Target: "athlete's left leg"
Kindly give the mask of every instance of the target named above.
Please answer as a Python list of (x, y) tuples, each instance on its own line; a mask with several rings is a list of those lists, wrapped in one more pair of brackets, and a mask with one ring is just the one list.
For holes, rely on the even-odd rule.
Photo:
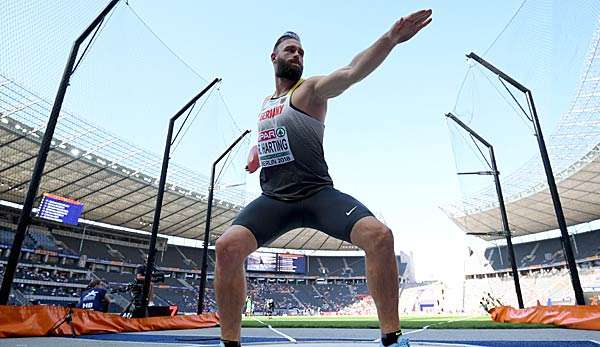
[(394, 241), (392, 231), (373, 216), (366, 206), (353, 197), (337, 190), (329, 186), (303, 201), (304, 221), (306, 227), (312, 227), (338, 239), (350, 242), (364, 250), (366, 254), (366, 271), (368, 286), (376, 305), (381, 328), (383, 335), (397, 332), (400, 328), (398, 309), (399, 289), (399, 282), (397, 266), (394, 250)]
[(376, 306), (381, 330), (383, 335), (398, 331), (400, 327), (398, 308), (399, 294), (399, 283), (397, 266), (394, 249), (394, 242), (393, 235), (390, 229), (374, 217), (368, 216), (361, 219), (355, 224), (350, 235), (351, 242), (365, 251), (366, 255), (366, 271), (368, 287)]

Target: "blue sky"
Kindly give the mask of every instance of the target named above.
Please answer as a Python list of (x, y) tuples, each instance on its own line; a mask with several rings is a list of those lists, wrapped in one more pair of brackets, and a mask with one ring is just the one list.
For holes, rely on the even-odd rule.
[[(466, 53), (474, 51), (482, 54), (500, 33), (523, 0), (483, 1), (355, 1), (251, 2), (149, 1), (129, 0), (131, 6), (173, 50), (206, 79), (224, 78), (220, 90), (237, 124), (243, 129), (255, 129), (260, 100), (274, 91), (273, 72), (269, 57), (275, 38), (290, 29), (300, 34), (305, 51), (305, 76), (326, 74), (343, 66), (385, 32), (400, 17), (421, 8), (433, 8), (433, 23), (410, 41), (397, 47), (376, 72), (329, 103), (325, 136), (325, 153), (336, 188), (355, 196), (382, 217), (395, 232), (397, 248), (415, 254), (419, 279), (436, 278), (461, 270), (465, 246), (462, 234), (437, 208), (444, 203), (460, 196), (451, 141), (454, 135), (449, 132), (443, 114), (453, 110), (458, 90), (467, 70)], [(207, 83), (180, 63), (145, 30), (125, 5), (121, 3), (73, 80), (65, 105), (69, 110), (150, 151), (161, 154), (168, 117)], [(557, 1), (543, 3), (530, 1), (485, 56), (534, 90), (544, 130), (549, 134), (572, 98), (595, 23), (588, 5), (575, 8)], [(512, 172), (537, 152), (533, 138), (520, 118), (509, 110), (478, 71), (466, 84), (456, 111), (472, 120), (472, 125), (496, 145), (501, 172)], [(69, 35), (75, 35), (105, 2), (76, 2), (78, 6), (60, 6), (56, 11), (73, 20), (58, 30), (64, 38), (54, 43), (54, 32), (24, 32), (42, 43), (33, 49), (35, 61), (51, 60), (47, 68), (33, 71), (12, 63), (10, 73), (21, 76), (23, 71), (31, 73), (22, 82), (53, 96), (70, 43)], [(239, 134), (223, 105), (214, 96), (198, 117), (173, 159), (181, 164), (208, 174), (209, 162)], [(238, 155), (227, 177), (232, 181), (247, 180), (247, 190), (259, 191), (257, 175), (247, 177), (241, 170), (245, 153)], [(454, 148), (458, 156), (468, 162), (466, 150)], [(86, 13), (74, 18), (68, 17), (74, 9)], [(441, 265), (438, 259), (450, 259)]]

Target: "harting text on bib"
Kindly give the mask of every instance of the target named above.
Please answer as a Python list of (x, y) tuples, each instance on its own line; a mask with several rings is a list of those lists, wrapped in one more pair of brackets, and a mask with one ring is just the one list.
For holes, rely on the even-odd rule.
[(267, 129), (260, 131), (258, 135), (258, 148), (259, 158), (262, 167), (270, 167), (283, 164), (294, 161), (294, 158), (290, 146), (287, 131), (284, 126), (279, 126), (279, 127)]

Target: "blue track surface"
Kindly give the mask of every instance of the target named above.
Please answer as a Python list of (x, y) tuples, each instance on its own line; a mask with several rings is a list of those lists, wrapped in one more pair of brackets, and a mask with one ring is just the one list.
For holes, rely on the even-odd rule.
[(449, 343), (464, 344), (477, 346), (494, 347), (564, 347), (598, 347), (598, 345), (592, 342), (584, 341), (434, 341), (426, 340), (428, 341), (418, 340), (410, 340), (416, 342), (429, 342), (433, 343), (435, 342), (448, 344)]
[[(192, 344), (217, 345), (219, 340), (218, 336), (200, 336), (196, 337), (188, 335), (169, 335), (147, 334), (99, 334), (97, 335), (89, 335), (78, 337), (82, 339), (108, 341), (133, 342), (160, 343), (187, 344)], [(598, 347), (598, 344), (590, 341), (467, 341), (427, 340), (413, 339), (412, 342), (451, 344), (492, 347), (560, 347), (564, 346), (577, 347)], [(350, 338), (295, 338), (299, 342), (339, 342), (341, 346), (345, 342), (370, 342), (373, 340)], [(287, 343), (287, 339), (276, 337), (243, 337), (241, 343)]]

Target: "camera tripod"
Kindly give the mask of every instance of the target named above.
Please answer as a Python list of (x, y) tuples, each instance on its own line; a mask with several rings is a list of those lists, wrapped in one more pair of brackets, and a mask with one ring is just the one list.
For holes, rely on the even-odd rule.
[(52, 327), (47, 333), (46, 335), (49, 336), (53, 335), (55, 331), (59, 329), (62, 325), (66, 323), (70, 328), (71, 332), (71, 336), (74, 337), (76, 336), (74, 327), (72, 323), (73, 317), (73, 312), (72, 308), (73, 308), (72, 304), (71, 304), (67, 306), (67, 312), (63, 317), (62, 319), (55, 323)]

